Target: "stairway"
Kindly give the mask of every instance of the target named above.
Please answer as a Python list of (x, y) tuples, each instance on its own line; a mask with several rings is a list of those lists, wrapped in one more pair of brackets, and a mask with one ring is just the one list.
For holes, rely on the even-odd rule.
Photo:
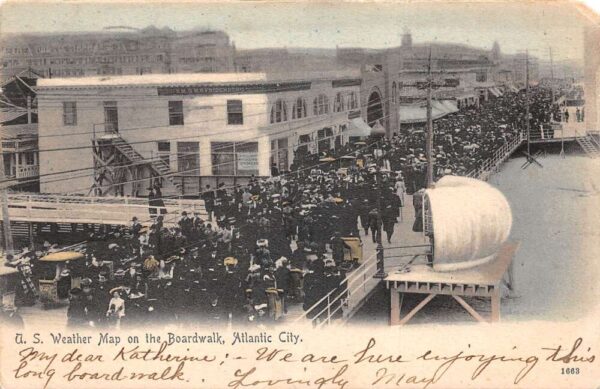
[(600, 157), (600, 148), (597, 144), (591, 137), (590, 135), (585, 135), (587, 136), (582, 136), (575, 138), (585, 153), (591, 158), (596, 158)]
[(141, 155), (125, 140), (120, 136), (115, 134), (103, 139), (112, 142), (112, 145), (117, 149), (134, 164), (147, 164), (157, 175), (166, 179), (181, 193), (182, 189), (181, 182), (174, 177), (171, 171), (170, 166), (161, 159), (154, 159), (150, 161), (147, 160)]

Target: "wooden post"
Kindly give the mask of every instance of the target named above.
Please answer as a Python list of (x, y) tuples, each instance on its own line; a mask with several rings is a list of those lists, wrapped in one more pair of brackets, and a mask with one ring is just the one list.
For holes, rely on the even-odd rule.
[(400, 325), (400, 294), (396, 288), (390, 285), (390, 326)]
[(31, 103), (31, 97), (28, 93), (26, 100), (27, 108), (27, 123), (30, 124), (31, 124), (32, 120)]
[(33, 251), (35, 251), (34, 237), (33, 222), (28, 222), (28, 233), (30, 248)]
[[(4, 249), (6, 254), (13, 254), (13, 241), (11, 228), (10, 223), (8, 204), (8, 195), (7, 190), (8, 184), (4, 182), (0, 184), (0, 198), (2, 209), (2, 218), (4, 238)], [(6, 178), (4, 166), (4, 155), (2, 142), (0, 139), (0, 181), (6, 181)]]
[(492, 322), (496, 322), (500, 320), (500, 289), (499, 285), (498, 285), (494, 287), (494, 290), (491, 299), (491, 320)]

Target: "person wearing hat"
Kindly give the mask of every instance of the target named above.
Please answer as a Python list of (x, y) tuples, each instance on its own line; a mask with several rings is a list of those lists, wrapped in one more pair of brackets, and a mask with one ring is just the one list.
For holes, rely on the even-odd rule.
[(222, 317), (229, 322), (238, 320), (242, 311), (243, 303), (243, 298), (241, 294), (243, 285), (238, 270), (238, 260), (233, 257), (226, 257), (223, 262), (225, 269), (220, 285), (219, 298), (219, 305), (222, 313)]
[(274, 275), (276, 282), (276, 287), (282, 291), (280, 294), (281, 302), (283, 309), (283, 313), (286, 314), (287, 310), (286, 299), (289, 293), (291, 284), (290, 263), (286, 257), (282, 257), (275, 262), (276, 268)]
[(383, 229), (386, 233), (388, 243), (391, 243), (391, 238), (394, 232), (394, 228), (397, 221), (396, 217), (397, 213), (392, 204), (387, 204), (383, 210), (381, 218), (382, 220)]
[(189, 218), (187, 213), (188, 212), (184, 211), (181, 213), (181, 217), (178, 223), (179, 227), (181, 230), (182, 235), (186, 237), (189, 241), (192, 237), (192, 232), (193, 228), (192, 219)]
[(136, 216), (132, 217), (131, 232), (133, 236), (136, 240), (139, 238), (140, 232), (142, 228), (142, 224), (141, 224)]
[(122, 288), (113, 288), (109, 293), (113, 296), (109, 302), (108, 310), (106, 312), (106, 317), (108, 318), (109, 322), (115, 329), (120, 330), (121, 320), (125, 315), (125, 301), (122, 299), (121, 294)]
[(369, 223), (369, 227), (371, 230), (373, 243), (378, 243), (381, 237), (382, 219), (380, 212), (377, 208), (372, 208), (368, 216)]
[(204, 202), (205, 208), (207, 212), (208, 217), (208, 221), (212, 221), (212, 216), (214, 209), (215, 195), (213, 190), (212, 192), (210, 185), (207, 184), (204, 190), (204, 191), (201, 192), (200, 196), (201, 198)]

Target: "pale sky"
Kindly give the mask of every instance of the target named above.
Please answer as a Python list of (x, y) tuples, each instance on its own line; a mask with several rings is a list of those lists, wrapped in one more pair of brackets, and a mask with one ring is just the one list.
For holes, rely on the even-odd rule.
[(333, 48), (337, 46), (386, 47), (399, 45), (402, 31), (406, 27), (412, 32), (414, 44), (430, 41), (461, 43), (489, 49), (497, 39), (503, 52), (512, 53), (529, 49), (531, 54), (543, 60), (548, 58), (548, 48), (552, 46), (554, 59), (581, 59), (583, 55), (583, 40), (582, 35), (584, 19), (574, 7), (566, 4), (532, 3), (456, 3), (452, 4), (428, 3), (277, 3), (177, 3), (173, 2), (135, 3), (13, 2), (3, 2), (0, 11), (0, 32), (95, 31), (107, 26), (123, 25), (141, 28), (152, 24), (158, 27), (168, 26), (176, 30), (204, 27), (226, 30), (238, 48), (277, 47), (314, 47)]

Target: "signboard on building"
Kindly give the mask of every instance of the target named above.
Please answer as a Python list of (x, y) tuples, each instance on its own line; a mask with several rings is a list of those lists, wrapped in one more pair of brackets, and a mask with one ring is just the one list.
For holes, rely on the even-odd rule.
[(309, 90), (311, 86), (311, 82), (276, 82), (260, 83), (238, 84), (209, 84), (195, 85), (175, 86), (157, 87), (157, 92), (159, 96), (183, 95), (204, 95), (227, 94), (255, 94), (294, 91)]
[(251, 171), (258, 171), (258, 154), (250, 152), (237, 152), (237, 169), (246, 171), (250, 170)]
[(449, 78), (448, 78), (444, 80), (444, 87), (458, 87), (460, 83), (459, 79)]

